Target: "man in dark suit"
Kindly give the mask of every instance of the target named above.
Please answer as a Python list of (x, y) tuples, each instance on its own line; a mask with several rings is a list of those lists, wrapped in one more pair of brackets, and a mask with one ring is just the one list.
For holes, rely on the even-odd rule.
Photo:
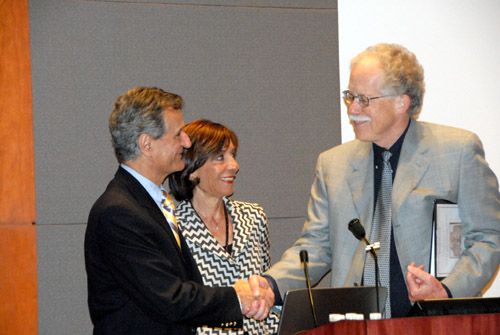
[[(85, 239), (85, 258), (88, 281), (88, 301), (91, 319), (94, 325), (94, 334), (194, 334), (198, 325), (226, 328), (242, 328), (243, 315), (259, 319), (265, 318), (274, 298), (271, 290), (262, 281), (262, 288), (252, 292), (247, 282), (240, 280), (232, 287), (208, 287), (203, 285), (201, 276), (180, 232), (176, 237), (175, 227), (169, 226), (161, 208), (164, 192), (162, 183), (169, 174), (184, 168), (182, 159), (183, 149), (191, 146), (190, 140), (183, 130), (184, 124), (181, 110), (183, 102), (181, 97), (156, 88), (135, 88), (122, 95), (116, 100), (109, 124), (113, 145), (120, 167), (104, 193), (96, 202), (90, 212)], [(258, 283), (259, 278), (255, 276), (250, 279)]]

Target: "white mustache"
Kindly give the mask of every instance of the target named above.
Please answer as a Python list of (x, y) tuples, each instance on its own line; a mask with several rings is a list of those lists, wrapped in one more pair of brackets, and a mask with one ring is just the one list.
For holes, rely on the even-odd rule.
[(350, 120), (354, 122), (362, 122), (371, 121), (371, 118), (367, 117), (369, 116), (353, 115), (349, 115)]

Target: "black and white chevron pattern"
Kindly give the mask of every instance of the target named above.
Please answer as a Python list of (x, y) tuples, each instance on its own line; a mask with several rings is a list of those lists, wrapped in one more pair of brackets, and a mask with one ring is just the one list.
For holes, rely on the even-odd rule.
[[(270, 266), (270, 249), (269, 230), (267, 217), (263, 209), (257, 204), (253, 204), (232, 200), (228, 198), (223, 198), (233, 225), (233, 243), (231, 256), (229, 255), (208, 230), (201, 219), (188, 201), (183, 201), (177, 206), (176, 215), (179, 227), (191, 251), (201, 273), (205, 285), (212, 286), (232, 286), (239, 278), (247, 280), (253, 274), (263, 274)], [(252, 319), (244, 318), (244, 329), (249, 335), (276, 334), (279, 320), (275, 315), (271, 314), (266, 320), (260, 322)], [(215, 328), (198, 328), (198, 334), (244, 334), (243, 331), (226, 330)]]

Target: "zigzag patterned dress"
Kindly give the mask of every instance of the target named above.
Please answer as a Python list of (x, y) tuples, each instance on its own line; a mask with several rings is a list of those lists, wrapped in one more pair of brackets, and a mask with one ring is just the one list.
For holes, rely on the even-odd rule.
[[(233, 240), (231, 254), (228, 254), (209, 231), (194, 209), (190, 201), (183, 201), (176, 207), (176, 216), (179, 227), (190, 249), (202, 275), (204, 284), (210, 286), (232, 286), (239, 278), (247, 280), (253, 274), (263, 274), (270, 266), (270, 251), (269, 230), (267, 217), (263, 209), (257, 204), (253, 204), (232, 200), (228, 198), (222, 198), (232, 220), (233, 228)], [(244, 318), (244, 331), (239, 331), (216, 328), (199, 327), (196, 334), (246, 334), (259, 335), (276, 333), (279, 320), (273, 313), (266, 320), (260, 321)]]

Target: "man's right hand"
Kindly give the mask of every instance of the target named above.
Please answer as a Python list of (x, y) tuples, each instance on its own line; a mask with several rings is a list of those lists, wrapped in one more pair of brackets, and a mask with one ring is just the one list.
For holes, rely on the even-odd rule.
[(257, 320), (262, 320), (266, 318), (274, 302), (274, 294), (267, 281), (265, 278), (253, 275), (249, 278), (249, 282), (240, 279), (235, 283), (234, 288), (236, 291), (242, 305), (242, 312), (246, 317), (253, 318)]
[(419, 300), (430, 299), (444, 299), (448, 298), (448, 294), (443, 286), (435, 277), (428, 273), (424, 271), (424, 266), (422, 265), (416, 267), (414, 261), (408, 266), (407, 279), (407, 287), (410, 301), (414, 302)]
[(249, 278), (248, 282), (255, 298), (258, 297), (265, 300), (266, 304), (269, 309), (273, 306), (275, 301), (275, 297), (274, 292), (267, 279), (261, 276), (253, 275)]

